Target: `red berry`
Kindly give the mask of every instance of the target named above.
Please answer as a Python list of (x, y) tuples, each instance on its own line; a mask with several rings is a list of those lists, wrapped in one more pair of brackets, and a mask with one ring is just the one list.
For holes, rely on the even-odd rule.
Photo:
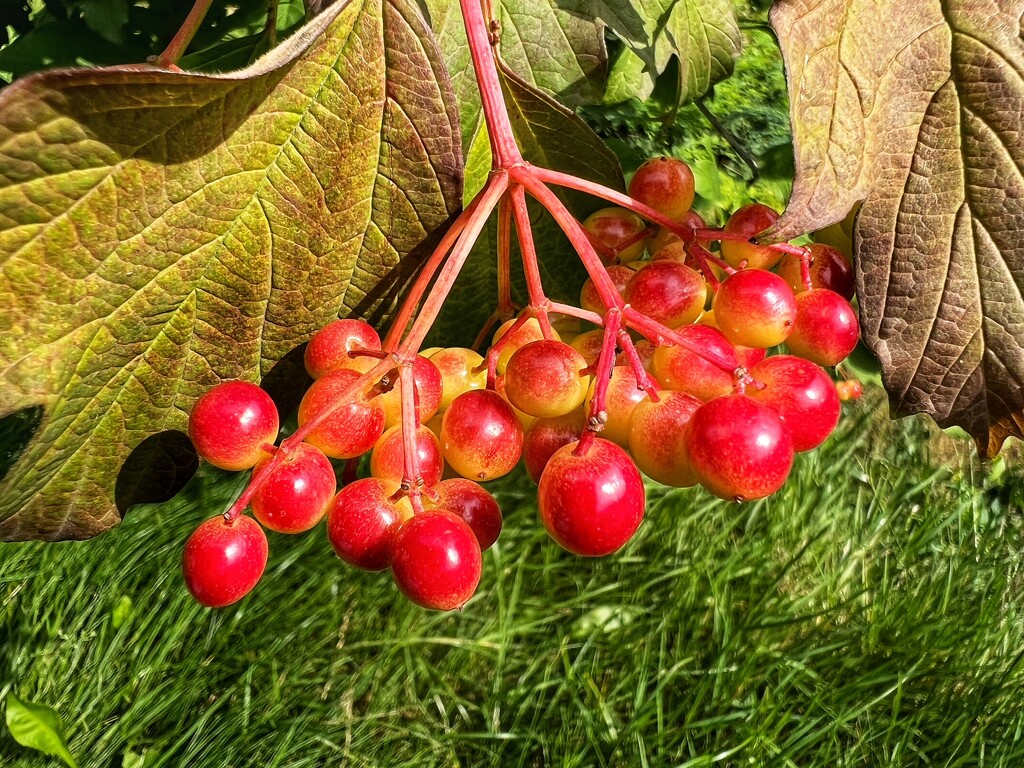
[(714, 313), (716, 324), (721, 331), (733, 344), (748, 347), (768, 348), (783, 342), (790, 333), (797, 314), (796, 301), (792, 290), (784, 280), (773, 273), (759, 269), (743, 269), (731, 275), (720, 284), (714, 300)]
[(777, 355), (766, 359), (752, 368), (749, 374), (763, 387), (747, 386), (747, 394), (756, 400), (774, 409), (780, 416), (790, 432), (795, 452), (807, 451), (821, 444), (835, 428), (840, 416), (840, 401), (832, 380), (820, 367), (805, 359), (787, 355)]
[[(745, 268), (762, 269), (769, 269), (779, 261), (783, 254), (777, 250), (747, 242), (724, 240), (721, 244), (722, 257), (732, 266), (737, 268), (745, 262)], [(779, 214), (769, 207), (759, 203), (751, 203), (736, 210), (725, 224), (724, 231), (749, 237), (754, 237), (767, 229), (779, 219)]]
[(360, 373), (347, 369), (339, 369), (324, 376), (313, 383), (301, 401), (298, 413), (298, 422), (300, 427), (336, 405), (340, 396), (348, 391), (348, 398), (307, 436), (305, 440), (319, 448), (330, 457), (341, 459), (354, 458), (370, 450), (384, 430), (385, 416), (379, 397), (367, 400), (363, 390), (352, 391), (353, 384), (360, 378)]
[(497, 540), (501, 531), (503, 522), (500, 508), (495, 498), (476, 482), (462, 478), (452, 478), (438, 483), (434, 489), (437, 495), (436, 501), (432, 501), (433, 505), (451, 512), (462, 518), (474, 532), (481, 550), (486, 550)]
[(450, 610), (460, 608), (472, 597), (480, 581), (482, 570), (481, 548), (471, 527), (459, 516), (446, 510), (429, 509), (411, 518), (400, 527), (394, 539), (392, 549), (392, 575), (397, 586), (411, 601), (423, 607), (440, 610)]
[[(436, 365), (424, 356), (418, 355), (413, 364), (413, 375), (418, 414), (420, 423), (426, 423), (437, 413), (443, 398), (443, 377)], [(380, 396), (379, 401), (384, 408), (386, 429), (401, 422), (401, 384), (397, 380), (392, 389)]]
[(724, 370), (696, 352), (682, 346), (671, 345), (655, 348), (652, 360), (652, 372), (659, 383), (668, 390), (683, 390), (702, 400), (706, 400), (731, 393), (735, 384), (733, 372), (741, 365), (734, 347), (718, 329), (703, 325), (691, 325), (678, 329), (677, 333), (701, 351), (707, 351), (730, 366), (732, 370)]
[(400, 524), (411, 515), (411, 508), (405, 500), (397, 504), (390, 498), (397, 489), (397, 484), (375, 478), (365, 478), (349, 484), (336, 495), (328, 511), (327, 526), (328, 537), (333, 549), (342, 560), (358, 568), (374, 571), (386, 569), (391, 563), (391, 548), (392, 540)]
[(312, 336), (305, 350), (304, 359), (306, 370), (312, 378), (317, 379), (337, 369), (350, 369), (363, 373), (378, 363), (378, 359), (370, 356), (362, 356), (350, 357), (348, 353), (355, 349), (381, 350), (381, 343), (378, 334), (370, 325), (360, 320), (350, 319), (334, 320)]
[(545, 467), (553, 454), (561, 447), (577, 441), (582, 435), (586, 420), (583, 409), (579, 409), (569, 414), (551, 419), (538, 419), (525, 431), (523, 450), (523, 459), (528, 473), (535, 483), (539, 481)]
[(693, 173), (687, 164), (681, 160), (665, 157), (656, 157), (645, 162), (636, 171), (628, 186), (629, 197), (656, 210), (668, 218), (681, 224), (685, 222), (695, 194)]
[[(588, 278), (585, 282), (580, 294), (580, 308), (602, 315), (606, 312), (605, 307), (592, 279)], [(619, 296), (623, 298), (626, 285), (635, 273), (633, 269), (624, 265), (613, 265), (606, 268), (608, 276), (614, 285)]]
[[(265, 527), (276, 532), (289, 534), (303, 532), (315, 526), (324, 515), (336, 490), (336, 479), (333, 467), (325, 454), (314, 446), (306, 443), (301, 443), (294, 447), (294, 452), (283, 460), (271, 473), (265, 482), (256, 492), (251, 501), (251, 508), (256, 519)], [(269, 455), (257, 468), (272, 460)]]
[[(806, 246), (810, 252), (809, 274), (812, 288), (824, 288), (833, 291), (850, 301), (855, 294), (855, 277), (851, 262), (840, 250), (823, 243), (813, 243)], [(807, 290), (802, 278), (801, 258), (790, 254), (784, 254), (776, 269), (777, 274), (788, 282), (796, 294)]]
[(442, 422), (441, 437), (443, 455), (451, 467), (463, 477), (480, 481), (494, 479), (510, 472), (515, 466), (521, 456), (523, 441), (523, 432), (519, 420), (511, 406), (495, 392), (488, 390), (470, 390), (457, 397), (446, 411)]
[(539, 418), (552, 418), (570, 413), (581, 405), (586, 395), (590, 381), (589, 376), (580, 374), (587, 366), (586, 360), (572, 347), (564, 342), (552, 340), (539, 340), (525, 345), (517, 350), (510, 358), (505, 373), (505, 395), (510, 404), (527, 414)]
[(859, 338), (859, 325), (856, 314), (850, 304), (838, 294), (825, 289), (815, 289), (797, 294), (796, 303), (797, 311), (795, 323), (785, 343), (792, 353), (824, 366), (834, 366), (846, 359), (856, 346)]
[(633, 274), (626, 286), (624, 295), (625, 301), (637, 311), (671, 328), (676, 328), (694, 322), (703, 311), (707, 295), (707, 284), (698, 272), (682, 264), (666, 260), (651, 262), (649, 266)]
[[(646, 245), (646, 239), (635, 240), (647, 227), (646, 223), (637, 215), (625, 209), (616, 207), (607, 207), (599, 210), (589, 215), (583, 222), (583, 227), (600, 243), (612, 251), (614, 255), (608, 260), (599, 250), (599, 255), (608, 263), (631, 261), (642, 256)], [(631, 245), (625, 245), (631, 241)]]
[(718, 497), (739, 501), (763, 498), (781, 487), (789, 473), (794, 457), (792, 439), (780, 416), (772, 409), (743, 394), (735, 394), (715, 399), (703, 405), (691, 416), (684, 440), (690, 464), (705, 488)]
[(279, 419), (276, 407), (270, 396), (256, 385), (245, 381), (225, 381), (213, 387), (197, 400), (189, 416), (188, 433), (200, 457), (219, 468), (236, 471), (252, 468), (266, 453), (263, 449), (265, 445), (274, 445), (279, 429)]
[[(371, 454), (370, 471), (373, 477), (390, 481), (398, 484), (402, 482), (405, 476), (405, 457), (404, 434), (399, 424), (386, 430), (376, 443)], [(415, 444), (420, 476), (427, 486), (432, 486), (440, 480), (443, 470), (443, 461), (438, 438), (426, 425), (419, 425), (416, 435)]]
[(184, 577), (188, 590), (196, 600), (205, 606), (213, 608), (225, 607), (241, 599), (258, 583), (264, 571), (268, 557), (268, 544), (264, 532), (253, 519), (242, 516), (229, 522), (222, 515), (204, 521), (192, 534), (185, 545), (182, 564)]
[(553, 539), (570, 552), (585, 556), (604, 556), (621, 548), (632, 538), (644, 517), (645, 495), (642, 477), (628, 454), (616, 444), (600, 438), (594, 438), (583, 455), (576, 456), (577, 443), (564, 446), (553, 455), (544, 470), (538, 487), (538, 507), (542, 522)]
[(647, 400), (638, 404), (631, 416), (628, 447), (640, 471), (659, 483), (676, 487), (688, 487), (696, 484), (698, 479), (690, 466), (685, 446), (685, 434), (688, 423), (701, 404), (700, 400), (684, 391), (660, 391), (658, 402)]
[(858, 379), (850, 379), (848, 380), (842, 380), (835, 383), (837, 394), (841, 401), (845, 401), (859, 399), (863, 394), (863, 385)]

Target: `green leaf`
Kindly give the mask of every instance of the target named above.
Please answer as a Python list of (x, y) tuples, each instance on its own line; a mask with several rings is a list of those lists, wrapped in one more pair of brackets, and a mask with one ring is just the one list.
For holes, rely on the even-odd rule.
[(22, 702), (12, 692), (6, 695), (6, 724), (13, 738), (23, 746), (58, 758), (72, 768), (77, 765), (68, 748), (60, 716), (52, 708), (30, 702)]
[(930, 413), (942, 426), (961, 425), (990, 456), (997, 452), (1007, 436), (1024, 436), (1024, 183), (1020, 116), (1024, 111), (1024, 43), (1020, 36), (1020, 3), (1002, 0), (982, 5), (964, 0), (913, 3), (849, 0), (825, 6), (811, 0), (785, 0), (774, 7), (771, 21), (779, 36), (788, 69), (797, 174), (791, 203), (771, 235), (783, 239), (842, 220), (857, 200), (865, 200), (854, 226), (863, 337), (882, 364), (884, 382), (897, 411)]
[(90, 28), (110, 43), (119, 44), (123, 43), (123, 29), (129, 20), (129, 5), (127, 0), (83, 0), (80, 5), (83, 17)]
[(590, 14), (603, 21), (628, 47), (617, 59), (612, 71), (605, 103), (614, 104), (629, 98), (646, 99), (653, 89), (655, 80), (674, 58), (678, 60), (677, 102), (684, 103), (702, 96), (718, 81), (728, 76), (740, 51), (742, 41), (738, 25), (730, 0), (605, 0), (595, 3), (580, 1), (572, 5), (581, 13)]
[(181, 472), (168, 456), (180, 446), (191, 405), (206, 388), (227, 377), (259, 380), (322, 325), (340, 314), (382, 319), (415, 268), (422, 243), (460, 207), (462, 162), (454, 100), (432, 37), (411, 0), (354, 0), (333, 6), (248, 71), (218, 77), (131, 68), (48, 73), (25, 78), (0, 93), (0, 417), (35, 404), (44, 407), (41, 425), (0, 484), (0, 538), (86, 538), (117, 524), (126, 509), (163, 481), (161, 473)]
[[(507, 70), (500, 69), (499, 74), (511, 124), (524, 158), (532, 163), (592, 180), (621, 191), (625, 185), (617, 158), (591, 129), (575, 114)], [(440, 315), (433, 338), (449, 344), (470, 344), (495, 307), (497, 270), (496, 261), (497, 231), (496, 216), (492, 215)], [(576, 303), (586, 274), (577, 256), (550, 215), (538, 205), (530, 205), (531, 223), (545, 288), (550, 298)], [(490, 147), (485, 127), (481, 125), (470, 148), (466, 164), (466, 199), (482, 187), (491, 167)], [(605, 205), (602, 201), (578, 193), (560, 194), (572, 212), (580, 219)], [(521, 304), (526, 296), (524, 277), (513, 256), (513, 295)]]

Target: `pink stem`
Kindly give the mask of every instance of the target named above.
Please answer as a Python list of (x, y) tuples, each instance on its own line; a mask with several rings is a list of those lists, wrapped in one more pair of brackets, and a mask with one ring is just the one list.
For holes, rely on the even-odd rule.
[(382, 346), (385, 350), (394, 351), (414, 314), (418, 305), (435, 274), (464, 230), (468, 222), (473, 219), (481, 195), (477, 195), (458, 217), (443, 237), (420, 271), (413, 285), (406, 296), (398, 313), (392, 323)]
[(603, 326), (605, 320), (600, 314), (572, 306), (557, 302), (549, 302), (549, 311), (553, 313), (574, 317), (581, 319), (599, 326)]
[(494, 315), (498, 316), (511, 313), (513, 305), (511, 289), (511, 220), (512, 212), (509, 197), (504, 194), (498, 203), (497, 276), (498, 302)]
[(401, 419), (402, 424), (404, 469), (403, 488), (407, 489), (414, 514), (420, 514), (423, 510), (421, 495), (423, 482), (420, 470), (418, 452), (418, 437), (419, 423), (413, 362), (404, 362), (400, 369)]
[(508, 174), (499, 173), (491, 176), (487, 184), (477, 196), (478, 204), (466, 224), (421, 308), (416, 321), (405, 340), (399, 348), (399, 359), (405, 359), (415, 355), (438, 314), (481, 231), (485, 225), (489, 215), (507, 189), (509, 181)]
[(508, 169), (523, 160), (515, 140), (501, 88), (487, 24), (479, 0), (460, 0), (471, 56), (481, 97), (483, 111), (492, 151), (494, 169)]
[(621, 310), (616, 307), (609, 309), (605, 317), (605, 326), (602, 347), (598, 360), (595, 373), (594, 395), (591, 401), (590, 412), (587, 424), (587, 428), (573, 452), (578, 457), (586, 454), (596, 432), (602, 429), (607, 421), (606, 400), (607, 391), (616, 355), (617, 334), (622, 320)]
[(183, 23), (164, 51), (155, 59), (156, 66), (166, 69), (176, 65), (188, 47), (200, 27), (212, 4), (212, 0), (197, 0)]
[(627, 306), (623, 312), (623, 318), (628, 327), (635, 329), (657, 345), (664, 341), (680, 346), (722, 370), (731, 374), (735, 373), (736, 366), (713, 352), (698, 345), (675, 332), (662, 324), (655, 321)]
[(685, 241), (692, 239), (692, 228), (675, 222), (649, 206), (634, 200), (627, 195), (599, 184), (567, 174), (540, 167), (531, 166), (528, 171), (539, 181), (577, 190), (614, 203), (636, 213), (642, 217), (669, 230)]
[(519, 241), (530, 304), (539, 322), (543, 336), (547, 339), (554, 338), (547, 312), (549, 303), (544, 292), (523, 186), (513, 185), (510, 190), (512, 209)]
[(659, 402), (658, 392), (659, 388), (657, 384), (644, 367), (632, 339), (625, 330), (619, 330), (618, 335), (618, 341), (628, 360), (639, 387), (644, 390), (652, 402)]

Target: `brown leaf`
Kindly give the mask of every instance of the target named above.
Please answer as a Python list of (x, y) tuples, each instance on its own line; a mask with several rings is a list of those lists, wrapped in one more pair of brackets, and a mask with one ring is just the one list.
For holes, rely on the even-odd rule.
[(1024, 412), (1024, 185), (1021, 125), (1024, 114), (1024, 49), (1019, 32), (1024, 3), (1009, 0), (900, 2), (896, 0), (783, 0), (773, 8), (772, 21), (782, 44), (789, 79), (797, 171), (792, 201), (770, 236), (783, 239), (841, 220), (857, 200), (865, 200), (854, 228), (863, 336), (882, 363), (884, 382), (898, 411), (931, 413), (942, 426), (962, 425), (990, 455), (1008, 435), (1020, 435)]

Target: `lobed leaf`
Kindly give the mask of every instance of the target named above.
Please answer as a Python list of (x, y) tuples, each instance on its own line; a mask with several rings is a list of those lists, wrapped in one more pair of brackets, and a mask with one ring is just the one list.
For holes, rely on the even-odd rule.
[(1024, 106), (1024, 45), (1019, 32), (1024, 3), (1017, 0), (927, 0), (910, 4), (892, 0), (780, 0), (771, 13), (787, 64), (796, 160), (795, 190), (786, 212), (768, 236), (783, 239), (836, 222), (863, 199), (854, 234), (858, 267), (858, 290), (864, 339), (882, 363), (884, 382), (898, 411), (931, 413), (941, 425), (960, 425), (972, 434), (983, 452), (993, 455), (1009, 435), (1024, 436), (1024, 150), (1020, 129)]
[(0, 538), (88, 538), (118, 523), (127, 506), (144, 498), (142, 489), (165, 482), (170, 447), (159, 439), (184, 429), (192, 402), (209, 386), (225, 378), (260, 379), (318, 328), (339, 314), (381, 318), (418, 262), (409, 256), (460, 206), (462, 161), (453, 93), (432, 36), (413, 0), (352, 0), (334, 6), (249, 69), (219, 77), (129, 67), (51, 72), (20, 80), (0, 94), (0, 416), (39, 405), (44, 409), (40, 426), (0, 484)]

